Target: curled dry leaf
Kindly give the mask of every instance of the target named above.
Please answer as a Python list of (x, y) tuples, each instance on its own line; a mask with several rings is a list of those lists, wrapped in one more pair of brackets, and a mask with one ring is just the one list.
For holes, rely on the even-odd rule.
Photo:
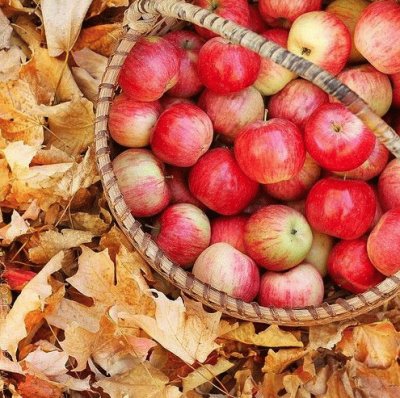
[(292, 349), (282, 349), (276, 352), (270, 349), (265, 359), (265, 364), (261, 371), (268, 373), (282, 373), (290, 365), (296, 361), (302, 358), (307, 354), (307, 350), (300, 348), (294, 348)]
[(87, 14), (87, 18), (90, 18), (96, 16), (100, 14), (108, 8), (113, 7), (125, 7), (129, 5), (129, 0), (93, 0), (91, 5)]
[(337, 370), (333, 370), (327, 382), (326, 392), (317, 398), (358, 398), (354, 393), (354, 386), (349, 378), (348, 374), (345, 369), (341, 369)]
[(367, 366), (371, 368), (386, 368), (391, 366), (399, 357), (400, 338), (400, 333), (396, 331), (392, 323), (385, 321), (375, 323), (357, 326), (353, 328), (349, 328), (344, 331), (342, 340), (337, 345), (336, 350), (349, 357), (354, 357), (357, 361), (362, 362)]
[(245, 322), (235, 329), (220, 337), (226, 339), (239, 341), (243, 343), (267, 347), (303, 347), (303, 343), (296, 338), (295, 335), (290, 332), (281, 330), (277, 325), (272, 325), (260, 333), (256, 333), (254, 324), (250, 322)]
[(51, 144), (49, 148), (41, 149), (37, 150), (36, 154), (32, 160), (32, 164), (37, 165), (46, 165), (62, 163), (70, 163), (74, 161), (74, 157), (62, 150), (53, 146)]
[[(107, 248), (111, 259), (114, 261), (118, 252), (120, 251), (121, 246), (123, 246), (130, 252), (135, 251), (131, 243), (119, 228), (113, 225), (111, 229), (105, 234), (101, 237), (99, 245), (103, 250)], [(146, 273), (147, 276), (151, 275)]]
[(64, 253), (60, 252), (47, 263), (42, 269), (25, 287), (15, 301), (3, 324), (0, 324), (0, 348), (6, 351), (15, 359), (16, 350), (20, 341), (27, 336), (27, 330), (25, 324), (25, 318), (29, 313), (42, 309), (46, 303), (46, 299), (50, 297), (53, 291), (51, 286), (48, 281), (51, 274), (61, 269)]
[(69, 52), (72, 48), (80, 32), (83, 20), (90, 5), (93, 0), (71, 0), (67, 1), (59, 0), (41, 0), (41, 7), (44, 27), (46, 35), (47, 44), (49, 55), (55, 58), (65, 52)]

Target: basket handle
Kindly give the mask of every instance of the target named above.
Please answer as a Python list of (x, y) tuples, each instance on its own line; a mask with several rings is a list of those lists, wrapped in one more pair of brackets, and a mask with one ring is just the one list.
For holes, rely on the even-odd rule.
[(135, 29), (139, 22), (141, 35), (147, 24), (148, 31), (154, 25), (158, 16), (169, 17), (199, 25), (216, 33), (234, 43), (239, 44), (288, 69), (319, 87), (329, 94), (337, 99), (362, 121), (388, 149), (395, 157), (400, 158), (400, 137), (391, 127), (372, 111), (370, 107), (352, 90), (333, 75), (309, 61), (294, 54), (273, 42), (231, 21), (225, 19), (207, 10), (180, 0), (137, 0), (130, 7), (127, 13), (127, 20), (131, 28)]

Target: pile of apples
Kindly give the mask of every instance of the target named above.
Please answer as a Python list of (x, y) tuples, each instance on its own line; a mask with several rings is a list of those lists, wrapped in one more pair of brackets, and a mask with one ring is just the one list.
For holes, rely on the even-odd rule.
[[(261, 305), (290, 308), (321, 304), (324, 297), (324, 277), (330, 278), (334, 283), (352, 293), (364, 292), (400, 269), (400, 164), (357, 117), (315, 85), (298, 77), (292, 72), (203, 28), (193, 26), (164, 35), (141, 38), (128, 55), (120, 73), (119, 82), (122, 91), (112, 103), (109, 120), (109, 130), (120, 151), (112, 162), (120, 189), (133, 216), (138, 217), (151, 232), (156, 243), (170, 259), (191, 272), (200, 280), (234, 297), (248, 301), (257, 300)], [(253, 30), (335, 75), (363, 98), (374, 111), (399, 131), (400, 121), (396, 114), (400, 108), (400, 5), (395, 1), (333, 0), (322, 10), (321, 0), (261, 0), (253, 5), (244, 0), (195, 0), (194, 3)]]

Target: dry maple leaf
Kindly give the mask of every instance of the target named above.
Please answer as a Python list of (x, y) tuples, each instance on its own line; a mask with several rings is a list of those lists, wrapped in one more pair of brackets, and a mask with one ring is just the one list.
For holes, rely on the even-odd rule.
[(80, 32), (83, 20), (90, 5), (93, 0), (71, 0), (67, 1), (59, 0), (41, 0), (41, 6), (44, 28), (45, 29), (47, 45), (50, 56), (55, 57), (59, 56), (64, 52), (69, 52), (72, 48)]
[(47, 263), (42, 269), (24, 288), (15, 301), (3, 324), (0, 324), (0, 348), (6, 351), (15, 359), (16, 350), (20, 341), (27, 336), (27, 330), (25, 324), (25, 317), (31, 312), (38, 310), (42, 310), (46, 302), (46, 299), (50, 297), (53, 291), (51, 286), (48, 282), (50, 275), (62, 268), (64, 253), (60, 252)]
[(276, 325), (272, 325), (263, 331), (257, 334), (253, 323), (249, 322), (243, 323), (237, 328), (220, 337), (226, 339), (239, 341), (248, 344), (254, 344), (259, 346), (272, 347), (303, 347), (303, 343), (296, 338), (291, 332), (283, 331)]
[(386, 368), (392, 365), (399, 357), (400, 337), (400, 333), (396, 331), (393, 325), (387, 321), (377, 322), (377, 323), (362, 325), (347, 329), (344, 331), (342, 340), (336, 345), (336, 350), (349, 357), (353, 357), (371, 368)]
[(145, 331), (148, 335), (185, 362), (191, 364), (196, 361), (204, 362), (212, 351), (219, 346), (214, 342), (218, 335), (219, 320), (221, 316), (220, 312), (209, 313), (205, 311), (200, 303), (187, 299), (183, 302), (181, 296), (175, 300), (170, 300), (162, 293), (157, 291), (153, 291), (156, 296), (154, 299), (156, 306), (155, 318), (140, 314), (136, 315), (122, 311), (118, 312), (118, 317), (134, 323)]

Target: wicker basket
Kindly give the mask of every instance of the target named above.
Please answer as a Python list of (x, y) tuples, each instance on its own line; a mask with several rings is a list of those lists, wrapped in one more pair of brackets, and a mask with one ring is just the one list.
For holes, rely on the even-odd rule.
[(96, 158), (105, 193), (111, 209), (119, 225), (138, 251), (153, 268), (183, 292), (209, 306), (237, 318), (255, 322), (296, 326), (305, 326), (322, 324), (349, 319), (366, 312), (384, 303), (398, 293), (400, 284), (400, 272), (388, 278), (378, 285), (363, 294), (338, 299), (333, 303), (326, 302), (319, 306), (296, 309), (288, 309), (263, 307), (255, 303), (246, 303), (217, 290), (198, 280), (192, 275), (170, 261), (157, 246), (148, 233), (143, 232), (140, 222), (134, 219), (126, 205), (117, 184), (111, 163), (108, 128), (108, 117), (111, 103), (118, 87), (117, 83), (118, 75), (126, 57), (138, 38), (144, 35), (162, 35), (181, 26), (182, 20), (208, 28), (233, 42), (238, 43), (287, 68), (315, 84), (340, 101), (366, 124), (396, 157), (400, 157), (400, 137), (353, 92), (336, 78), (320, 68), (254, 33), (230, 21), (224, 19), (208, 11), (178, 0), (138, 0), (127, 10), (125, 32), (109, 62), (100, 87), (97, 106), (96, 125)]

